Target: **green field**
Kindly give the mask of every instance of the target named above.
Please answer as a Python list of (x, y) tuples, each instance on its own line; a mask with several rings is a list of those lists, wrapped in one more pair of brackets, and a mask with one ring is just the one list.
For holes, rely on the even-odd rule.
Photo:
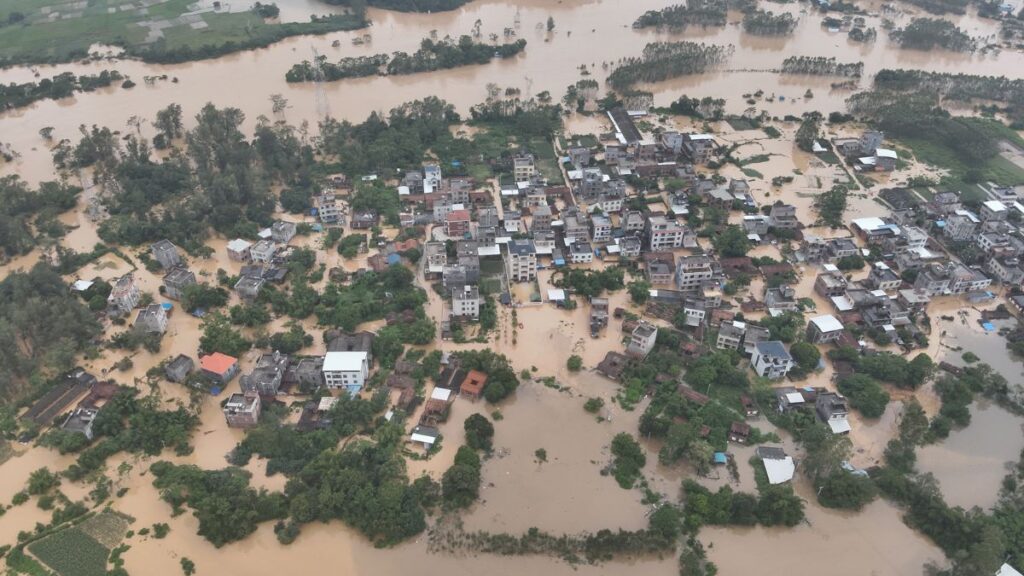
[(78, 524), (64, 529), (28, 545), (28, 551), (44, 564), (62, 576), (105, 576), (107, 561), (112, 549), (118, 546), (123, 539), (129, 525), (128, 519), (122, 515), (114, 512), (105, 511), (90, 517)]
[[(362, 19), (352, 16), (341, 16), (325, 21), (301, 23), (276, 23), (267, 21), (252, 12), (221, 13), (207, 12), (185, 17), (193, 0), (156, 0), (143, 10), (138, 7), (146, 2), (122, 0), (0, 0), (0, 33), (0, 64), (62, 62), (85, 56), (90, 46), (97, 43), (122, 46), (131, 54), (158, 61), (184, 61), (214, 56), (242, 49), (263, 46), (288, 36), (300, 34), (319, 34), (363, 26)], [(11, 13), (19, 13), (24, 19), (8, 25)], [(187, 49), (187, 54), (167, 53)], [(155, 26), (146, 26), (146, 22), (160, 22)]]
[(1015, 185), (1024, 184), (1024, 170), (999, 154), (980, 164), (970, 166), (962, 157), (942, 144), (921, 140), (902, 140), (912, 151), (914, 156), (918, 161), (941, 168), (947, 169), (950, 174), (950, 180), (961, 182), (967, 181), (968, 172), (974, 169), (977, 181), (990, 181), (1000, 185)]
[(104, 576), (110, 550), (88, 535), (80, 527), (72, 527), (60, 531), (53, 535), (28, 545), (28, 550), (44, 564), (63, 576)]

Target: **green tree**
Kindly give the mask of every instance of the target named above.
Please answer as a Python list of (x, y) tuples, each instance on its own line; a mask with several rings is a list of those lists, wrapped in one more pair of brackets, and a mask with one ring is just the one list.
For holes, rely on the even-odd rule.
[(464, 422), (464, 428), (466, 443), (469, 447), (475, 450), (491, 451), (494, 433), (493, 425), (486, 417), (479, 414), (471, 414)]
[(839, 228), (843, 226), (843, 217), (847, 207), (847, 200), (848, 190), (844, 185), (836, 184), (829, 191), (819, 194), (814, 203), (822, 223), (833, 228)]
[(643, 467), (646, 463), (646, 457), (641, 447), (632, 436), (622, 431), (614, 437), (611, 446), (611, 451), (613, 456), (612, 473), (621, 487), (629, 490), (641, 476)]
[(630, 295), (631, 301), (635, 304), (642, 306), (648, 301), (650, 294), (650, 290), (651, 286), (649, 282), (641, 280), (631, 282), (628, 286), (628, 290)]
[(581, 370), (583, 366), (583, 361), (581, 357), (575, 354), (570, 356), (567, 360), (567, 368), (573, 372), (577, 372)]
[(744, 256), (751, 250), (751, 244), (744, 231), (738, 226), (731, 225), (726, 227), (724, 231), (712, 237), (712, 242), (715, 248), (722, 257), (739, 257)]
[(251, 342), (244, 338), (242, 334), (232, 328), (227, 318), (219, 313), (206, 315), (203, 321), (203, 332), (199, 342), (200, 349), (205, 353), (220, 352), (235, 357), (239, 357), (251, 347)]

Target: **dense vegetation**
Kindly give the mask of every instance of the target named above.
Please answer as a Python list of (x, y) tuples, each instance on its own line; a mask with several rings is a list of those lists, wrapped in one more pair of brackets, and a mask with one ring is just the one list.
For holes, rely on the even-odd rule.
[(743, 30), (749, 34), (761, 36), (779, 36), (791, 34), (795, 29), (797, 22), (795, 18), (789, 13), (774, 13), (770, 11), (757, 10), (746, 13), (742, 22)]
[(815, 200), (814, 205), (818, 213), (820, 221), (824, 224), (833, 228), (838, 228), (843, 226), (843, 218), (846, 210), (848, 190), (845, 186), (838, 184), (826, 192), (820, 194)]
[(198, 534), (204, 537), (217, 547), (242, 539), (254, 532), (258, 523), (266, 520), (282, 518), (288, 513), (287, 502), (282, 493), (269, 493), (265, 490), (258, 491), (249, 486), (250, 473), (241, 469), (204, 470), (192, 465), (177, 465), (164, 461), (153, 463), (150, 469), (155, 478), (153, 484), (159, 490), (163, 499), (169, 503), (179, 512), (184, 504), (191, 508), (199, 522)]
[(93, 423), (94, 438), (89, 446), (81, 450), (78, 457), (64, 474), (73, 480), (78, 480), (102, 468), (109, 457), (123, 451), (135, 454), (158, 455), (166, 449), (173, 448), (178, 455), (191, 453), (190, 436), (199, 421), (194, 413), (180, 406), (172, 410), (161, 410), (159, 397), (151, 396), (137, 398), (138, 390), (126, 387), (121, 389), (100, 410)]
[(660, 10), (652, 10), (644, 13), (633, 24), (633, 28), (645, 28), (650, 27), (667, 28), (673, 30), (682, 30), (692, 25), (697, 26), (726, 26), (727, 6), (725, 0), (687, 0), (687, 4), (676, 4)]
[(433, 144), (444, 137), (450, 137), (448, 126), (460, 120), (452, 105), (435, 97), (428, 97), (422, 100), (407, 103), (390, 111), (386, 117), (375, 113), (371, 114), (365, 122), (355, 125), (330, 119), (320, 126), (324, 152), (337, 158), (342, 171), (351, 175), (358, 175), (381, 172), (399, 167), (419, 166), (427, 149)]
[(110, 71), (104, 70), (98, 74), (77, 76), (71, 72), (65, 72), (52, 77), (42, 79), (38, 82), (13, 83), (6, 85), (0, 83), (0, 111), (27, 106), (37, 101), (48, 99), (57, 99), (69, 97), (76, 92), (90, 92), (97, 89), (110, 86), (124, 78), (116, 71)]
[[(279, 538), (288, 543), (298, 535), (298, 526), (309, 522), (339, 519), (360, 531), (379, 545), (393, 544), (421, 532), (425, 527), (423, 507), (439, 489), (429, 480), (409, 483), (400, 446), (405, 436), (403, 424), (398, 419), (386, 424), (379, 416), (388, 404), (386, 390), (368, 400), (344, 395), (338, 398), (328, 415), (329, 426), (309, 432), (302, 432), (273, 420), (267, 420), (248, 434), (231, 455), (231, 464), (243, 467), (254, 454), (267, 459), (267, 474), (283, 473), (289, 477), (283, 512), (279, 517), (290, 516), (288, 523), (280, 523), (276, 529)], [(262, 518), (251, 516), (246, 520), (252, 529)], [(339, 441), (355, 434), (366, 435), (353, 438), (338, 449)], [(218, 508), (218, 514), (230, 513)]]
[(934, 92), (944, 99), (967, 102), (975, 98), (989, 100), (1007, 104), (1009, 116), (1019, 122), (1024, 122), (1024, 80), (1010, 79), (1004, 76), (982, 76), (966, 74), (954, 74), (902, 69), (882, 69), (874, 77), (874, 86), (879, 90), (907, 93), (922, 92)]
[(641, 58), (627, 58), (611, 72), (608, 78), (608, 83), (614, 90), (625, 90), (638, 83), (656, 82), (687, 75), (702, 73), (726, 61), (732, 52), (733, 48), (689, 42), (656, 42), (645, 45)]
[(1020, 142), (1020, 137), (1013, 130), (991, 119), (953, 116), (938, 106), (938, 99), (935, 93), (923, 90), (910, 93), (886, 91), (871, 91), (855, 95), (847, 101), (851, 112), (862, 117), (889, 136), (910, 146), (918, 160), (949, 170), (951, 180), (970, 183), (990, 180), (1005, 185), (1013, 185), (1024, 181), (1024, 174), (1017, 168), (1000, 159), (1000, 141)]
[(428, 38), (422, 41), (419, 49), (411, 55), (404, 52), (396, 52), (390, 56), (383, 54), (344, 58), (337, 63), (328, 63), (323, 56), (319, 62), (311, 64), (308, 60), (294, 66), (286, 73), (286, 81), (291, 82), (312, 81), (317, 80), (316, 63), (320, 68), (324, 80), (331, 81), (346, 78), (376, 75), (402, 75), (440, 70), (475, 64), (484, 64), (495, 58), (509, 58), (523, 51), (527, 42), (521, 39), (511, 43), (496, 45), (477, 42), (465, 34), (456, 41), (447, 38), (438, 42)]
[(960, 52), (971, 51), (975, 49), (975, 40), (950, 21), (936, 18), (914, 18), (906, 27), (891, 31), (891, 37), (902, 48), (921, 50), (928, 50), (939, 48)]
[(889, 394), (870, 376), (863, 374), (855, 374), (841, 378), (838, 382), (837, 390), (848, 398), (852, 407), (858, 410), (867, 418), (879, 418), (884, 412), (890, 398)]
[[(904, 521), (933, 540), (954, 564), (948, 573), (954, 575), (985, 574), (993, 572), (1005, 561), (1018, 566), (1024, 559), (1024, 535), (1019, 521), (1024, 517), (1024, 455), (1004, 479), (998, 501), (988, 512), (975, 508), (966, 511), (959, 507), (951, 507), (944, 501), (937, 482), (932, 475), (916, 471), (916, 448), (944, 437), (949, 430), (951, 412), (938, 414), (930, 424), (922, 408), (915, 402), (909, 404), (900, 423), (898, 436), (888, 443), (885, 452), (886, 466), (871, 475), (883, 495), (905, 508)], [(940, 382), (945, 390), (940, 394), (944, 410), (952, 395), (960, 396), (955, 402), (953, 412), (965, 412), (975, 393), (981, 393), (1006, 403), (1007, 380), (984, 364), (967, 368), (959, 377), (944, 377)], [(951, 395), (950, 389), (961, 390)]]
[(836, 76), (858, 78), (863, 74), (863, 62), (847, 63), (838, 63), (834, 57), (821, 57), (793, 56), (786, 58), (783, 62), (781, 72), (785, 74), (796, 74), (815, 75)]
[(219, 43), (203, 43), (195, 42), (169, 46), (167, 42), (158, 41), (148, 45), (132, 45), (127, 48), (128, 54), (150, 63), (170, 64), (214, 58), (237, 52), (262, 48), (290, 37), (304, 35), (320, 35), (363, 28), (368, 23), (362, 13), (356, 12), (350, 14), (334, 14), (319, 16), (311, 16), (309, 22), (284, 22), (269, 24), (261, 22), (257, 24), (244, 27), (241, 34), (229, 34), (227, 38)]
[(86, 349), (101, 332), (101, 328), (87, 307), (69, 291), (64, 279), (48, 265), (38, 264), (27, 272), (15, 271), (0, 281), (0, 403), (43, 388), (55, 377), (73, 367), (76, 355)]
[(477, 351), (459, 351), (454, 354), (460, 360), (462, 369), (469, 370), (478, 370), (488, 375), (488, 380), (483, 392), (484, 398), (491, 403), (498, 403), (513, 393), (519, 385), (519, 380), (507, 357), (485, 349)]
[(0, 260), (28, 253), (44, 236), (53, 239), (62, 237), (65, 232), (65, 226), (55, 218), (61, 213), (74, 207), (81, 189), (61, 182), (43, 182), (34, 190), (16, 175), (0, 177)]
[(186, 133), (181, 130), (180, 107), (172, 106), (158, 114), (156, 125), (160, 130), (159, 138), (165, 144), (184, 135), (185, 150), (176, 149), (163, 161), (153, 160), (147, 141), (128, 135), (123, 146), (108, 128), (83, 129), (83, 138), (75, 145), (63, 140), (55, 147), (54, 160), (58, 166), (70, 169), (93, 167), (108, 193), (103, 202), (111, 216), (100, 224), (99, 235), (107, 242), (137, 245), (166, 238), (189, 251), (206, 251), (202, 243), (210, 227), (227, 235), (253, 238), (260, 227), (270, 224), (275, 202), (270, 186), (273, 182), (311, 189), (310, 168), (313, 162), (311, 149), (300, 142), (293, 127), (258, 123), (253, 141), (248, 141), (240, 129), (245, 117), (237, 108), (219, 109), (208, 103), (197, 116), (195, 127)]
[(354, 331), (361, 323), (384, 318), (389, 314), (413, 311), (417, 318), (417, 322), (403, 325), (410, 333), (419, 331), (424, 328), (418, 323), (428, 324), (431, 335), (433, 334), (433, 323), (425, 317), (422, 311), (422, 305), (426, 300), (426, 293), (413, 282), (413, 273), (407, 268), (400, 266), (391, 266), (379, 273), (371, 272), (361, 276), (349, 285), (328, 284), (320, 298), (315, 310), (318, 319), (322, 325), (339, 327), (347, 331)]
[(721, 120), (724, 115), (725, 105), (725, 99), (716, 99), (711, 97), (695, 98), (691, 98), (684, 95), (670, 104), (669, 109), (672, 113), (703, 119), (714, 120)]

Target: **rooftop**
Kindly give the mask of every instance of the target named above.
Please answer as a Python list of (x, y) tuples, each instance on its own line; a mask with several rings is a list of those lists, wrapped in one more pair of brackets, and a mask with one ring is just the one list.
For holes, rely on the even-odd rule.
[(775, 341), (765, 341), (757, 342), (756, 347), (759, 354), (767, 356), (789, 359), (792, 358), (782, 342), (777, 340)]
[(233, 366), (237, 364), (237, 359), (231, 356), (217, 352), (200, 357), (200, 365), (203, 370), (218, 374), (222, 374), (230, 370)]
[(842, 323), (838, 319), (831, 315), (823, 315), (812, 318), (810, 322), (816, 326), (820, 331), (824, 333), (842, 330), (844, 328)]
[(339, 351), (335, 352), (327, 352), (324, 358), (323, 370), (326, 372), (333, 372), (337, 371), (348, 372), (361, 371), (367, 360), (367, 352), (363, 351)]

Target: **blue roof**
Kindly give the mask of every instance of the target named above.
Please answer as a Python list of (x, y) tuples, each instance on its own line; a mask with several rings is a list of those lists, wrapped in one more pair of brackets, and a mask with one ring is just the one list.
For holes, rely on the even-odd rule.
[(214, 386), (210, 388), (210, 393), (215, 396), (219, 395), (222, 391), (220, 387), (216, 386)]
[(727, 460), (727, 455), (723, 452), (715, 452), (714, 455), (714, 463), (719, 464), (726, 464), (728, 459)]
[(988, 322), (984, 322), (983, 321), (982, 326), (985, 331), (995, 331), (995, 327), (992, 323)]
[(162, 308), (166, 311), (168, 311), (173, 309), (173, 305), (174, 304), (165, 302), (161, 304)]
[(388, 255), (387, 260), (388, 264), (392, 265), (400, 263), (401, 258), (398, 253), (393, 253)]
[(760, 354), (773, 357), (790, 359), (791, 357), (781, 341), (762, 341), (756, 343), (756, 349)]

